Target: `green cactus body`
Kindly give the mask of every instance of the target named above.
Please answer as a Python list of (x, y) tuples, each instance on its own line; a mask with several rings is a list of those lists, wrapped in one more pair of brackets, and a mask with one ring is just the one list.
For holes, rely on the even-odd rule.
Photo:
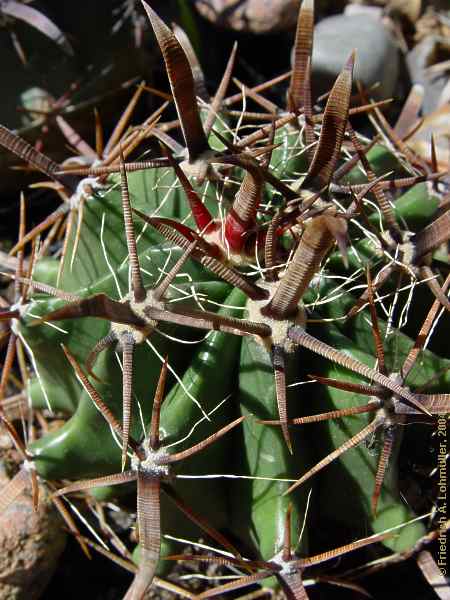
[[(182, 379), (184, 385), (176, 384), (165, 398), (162, 411), (160, 428), (163, 446), (170, 446), (174, 443), (173, 450), (178, 452), (198, 442), (229, 422), (237, 412), (233, 395), (235, 384), (233, 375), (238, 364), (240, 338), (219, 332), (213, 332), (198, 347)], [(199, 502), (201, 498), (201, 513), (215, 528), (224, 529), (228, 524), (230, 499), (226, 479), (201, 479), (202, 475), (231, 473), (229, 457), (232, 452), (232, 439), (226, 436), (203, 452), (184, 461), (176, 474), (201, 476), (197, 479), (179, 479), (174, 482), (175, 488), (184, 502), (198, 512)], [(176, 537), (196, 539), (200, 531), (168, 500), (162, 504), (162, 531)], [(225, 300), (224, 305), (238, 307), (243, 305), (245, 296), (238, 290), (234, 290)], [(172, 540), (163, 539), (160, 553), (163, 557), (175, 551), (178, 547)], [(204, 419), (198, 408), (186, 395), (186, 389), (198, 400), (206, 414), (214, 411), (209, 422)], [(238, 314), (242, 311), (223, 308), (219, 313), (229, 315)], [(163, 560), (158, 573), (163, 573), (171, 566)], [(132, 556), (139, 563), (139, 546)], [(109, 496), (116, 491), (112, 487)]]
[(274, 144), (280, 144), (272, 151), (271, 162), (271, 166), (273, 173), (284, 180), (297, 180), (301, 174), (305, 173), (308, 169), (308, 163), (305, 149), (299, 129), (292, 125), (287, 125), (277, 130), (274, 139)]
[[(293, 433), (295, 455), (291, 457), (279, 428), (259, 425), (254, 418), (274, 419), (278, 418), (271, 356), (257, 339), (213, 332), (199, 347), (191, 357), (180, 344), (156, 334), (150, 338), (160, 356), (167, 355), (176, 372), (182, 375), (183, 386), (173, 383), (163, 406), (161, 425), (165, 445), (184, 437), (202, 413), (186, 394), (187, 389), (207, 412), (234, 390), (234, 373), (238, 377), (237, 407), (230, 398), (210, 423), (203, 422), (189, 439), (189, 443), (206, 436), (211, 429), (226, 423), (235, 410), (248, 417), (235, 436), (234, 474), (294, 481), (311, 465), (310, 434)], [(58, 329), (48, 326), (30, 327), (33, 320), (64, 305), (64, 300), (42, 299), (37, 293), (24, 318), (20, 333), (33, 354), (39, 379), (31, 381), (29, 390), (34, 405), (74, 414), (62, 428), (43, 437), (31, 447), (39, 475), (46, 479), (87, 478), (118, 471), (120, 460), (120, 446), (86, 392), (81, 390), (58, 345), (64, 342), (81, 363), (95, 343), (109, 332), (108, 322), (93, 318), (58, 322)], [(268, 561), (281, 550), (285, 511), (292, 502), (291, 527), (294, 540), (305, 519), (306, 487), (284, 496), (290, 482), (259, 479), (234, 481), (226, 485), (221, 481), (186, 479), (176, 483), (182, 497), (194, 507), (199, 494), (203, 500), (203, 514), (218, 528), (230, 527), (230, 516), (234, 535), (259, 556)], [(113, 186), (87, 202), (79, 246), (72, 270), (68, 263), (63, 271), (62, 288), (84, 297), (102, 292), (113, 298), (128, 290), (128, 267), (119, 192), (113, 178)], [(331, 511), (326, 502), (321, 502), (322, 513), (350, 526), (360, 514), (352, 536), (364, 535), (367, 525), (376, 533), (401, 524), (414, 517), (398, 496), (396, 458), (400, 443), (398, 439), (381, 497), (377, 519), (372, 516), (369, 506), (377, 460), (363, 447), (355, 448), (321, 474), (321, 497), (337, 497)], [(129, 175), (133, 207), (192, 225), (192, 220), (177, 186), (166, 170)], [(170, 296), (178, 302), (194, 287), (197, 296), (211, 310), (211, 302), (243, 307), (244, 297), (237, 289), (227, 297), (230, 288), (193, 261), (187, 261), (182, 279)], [(167, 245), (152, 228), (144, 228), (137, 244), (145, 287), (154, 286), (160, 276), (181, 255), (179, 250)], [(136, 349), (134, 392), (143, 413), (134, 408), (132, 435), (138, 437), (142, 433), (141, 414), (146, 423), (150, 414), (149, 391), (156, 385), (161, 363), (144, 343)], [(115, 415), (121, 415), (121, 373), (114, 350), (107, 350), (100, 355), (95, 366), (98, 391)], [(227, 457), (232, 448), (228, 439), (183, 463), (180, 474), (227, 473), (230, 467)], [(417, 227), (432, 216), (437, 206), (422, 187), (396, 201), (396, 215)], [(373, 359), (356, 347), (368, 347), (368, 329), (363, 314), (354, 327), (351, 341), (332, 327), (323, 339), (371, 366)], [(344, 424), (331, 422), (320, 426), (320, 453), (337, 447), (367, 424), (369, 417), (360, 416), (347, 418)], [(294, 180), (306, 166), (290, 142), (296, 132), (288, 126), (276, 134), (283, 144), (273, 152), (272, 163)], [(169, 503), (162, 503), (162, 531), (186, 537), (198, 535), (196, 529)], [(314, 409), (344, 408), (364, 401), (356, 395), (329, 389), (320, 394)], [(422, 523), (415, 523), (384, 543), (395, 551), (409, 548), (425, 532)], [(339, 318), (355, 303), (351, 294), (344, 294), (318, 311), (322, 316)], [(360, 382), (360, 378), (334, 365), (313, 361), (317, 374)], [(37, 264), (35, 280), (55, 285), (57, 263), (47, 260)], [(350, 252), (350, 266), (360, 267), (362, 255), (369, 261), (375, 256), (368, 241), (356, 242), (359, 260)], [(348, 480), (355, 490), (351, 507), (333, 488), (340, 479)], [(192, 340), (201, 336), (188, 328), (164, 324), (163, 332)], [(322, 282), (318, 290), (314, 286), (306, 295), (305, 300), (333, 292), (334, 282)], [(288, 361), (288, 380), (293, 381), (298, 370), (295, 353)], [(98, 499), (108, 499), (119, 490), (105, 487), (93, 492)], [(166, 538), (160, 547), (163, 556), (177, 548)], [(298, 554), (307, 554), (307, 533), (305, 529)], [(213, 212), (213, 186), (209, 186), (207, 204)], [(327, 267), (339, 267), (339, 260), (332, 256)], [(218, 312), (241, 317), (240, 311), (224, 310)], [(164, 573), (168, 567), (162, 563), (157, 572)], [(290, 400), (290, 417), (296, 412)], [(68, 256), (74, 243), (73, 237), (68, 247)], [(274, 578), (264, 584), (277, 585)], [(211, 384), (219, 394), (211, 394)], [(128, 486), (120, 494), (135, 488)]]
[[(320, 505), (318, 509), (321, 515), (342, 526), (346, 525), (351, 538), (366, 535), (368, 529), (378, 533), (406, 523), (417, 517), (400, 496), (398, 486), (398, 473), (397, 458), (401, 440), (401, 434), (396, 439), (394, 448), (391, 456), (378, 505), (377, 516), (372, 514), (371, 503), (379, 453), (368, 449), (364, 442), (346, 452), (338, 459), (325, 468), (320, 477), (318, 498)], [(316, 439), (320, 439), (320, 458), (339, 447), (349, 439), (363, 429), (373, 418), (372, 413), (345, 417), (312, 426), (316, 428)], [(318, 395), (314, 411), (321, 412), (364, 405), (369, 399), (365, 396), (325, 386)], [(394, 551), (399, 552), (409, 549), (426, 531), (423, 522), (417, 521), (395, 531), (395, 536), (384, 541), (385, 545)], [(323, 338), (329, 343), (344, 348), (346, 353), (366, 364), (373, 366), (373, 357), (360, 349), (362, 346), (345, 337), (335, 329), (329, 328)], [(347, 370), (331, 363), (313, 360), (315, 372), (319, 375), (348, 382), (365, 383), (363, 379)], [(343, 489), (347, 490), (345, 494), (339, 492)]]
[[(377, 144), (367, 152), (367, 157), (373, 171), (377, 177), (385, 174), (389, 172), (393, 172), (392, 176), (395, 177), (408, 176), (407, 172), (402, 164), (389, 148), (382, 144)], [(345, 183), (354, 184), (366, 183), (367, 179), (362, 169), (358, 166), (351, 170), (349, 174), (344, 179)]]
[[(36, 454), (38, 471), (44, 478), (87, 477), (111, 471), (116, 464), (117, 446), (102, 418), (85, 392), (80, 393), (79, 385), (59, 346), (63, 342), (82, 363), (97, 341), (107, 334), (110, 326), (105, 320), (90, 318), (59, 322), (57, 326), (47, 325), (36, 327), (27, 326), (39, 317), (65, 305), (60, 299), (41, 300), (37, 294), (28, 308), (21, 334), (33, 356), (38, 380), (32, 380), (30, 386), (31, 400), (35, 406), (45, 406), (71, 413), (79, 406), (74, 416), (62, 429), (39, 440), (33, 450)], [(72, 271), (67, 263), (62, 279), (62, 288), (85, 297), (102, 292), (114, 298), (118, 296), (118, 288), (123, 295), (128, 288), (127, 247), (122, 235), (123, 227), (120, 192), (114, 184), (102, 197), (95, 197), (87, 202), (76, 259)], [(167, 177), (167, 170), (150, 172), (150, 177), (139, 172), (130, 178), (131, 194), (136, 206), (159, 211), (163, 214), (183, 218), (187, 213), (173, 179), (166, 185), (174, 189), (167, 198), (162, 183)], [(144, 285), (152, 286), (180, 255), (179, 249), (159, 243), (159, 235), (149, 228), (143, 234), (138, 249), (143, 267)], [(198, 264), (191, 261), (186, 265), (185, 274), (173, 295), (175, 299), (182, 300), (184, 295), (190, 296), (193, 280), (198, 298), (220, 303), (227, 295), (228, 285), (216, 281)], [(118, 415), (121, 411), (121, 375), (114, 352), (106, 351), (96, 364), (96, 373), (101, 381), (99, 392)], [(159, 374), (160, 364), (147, 344), (138, 346), (136, 354), (136, 368), (146, 373), (146, 379), (137, 377), (134, 391), (141, 402), (144, 415), (148, 417), (151, 407), (144, 400)], [(157, 333), (151, 339), (160, 355), (169, 354), (177, 372), (186, 367), (186, 357), (181, 345), (166, 339)], [(161, 329), (169, 335), (191, 338), (198, 333), (164, 324)], [(47, 283), (54, 275), (53, 263), (46, 261), (43, 269), (37, 271), (43, 275), (41, 281)], [(92, 430), (85, 435), (92, 438), (96, 452), (86, 447), (86, 437), (78, 435), (92, 420)], [(133, 423), (138, 426), (138, 412), (134, 413)], [(69, 257), (73, 243), (72, 238), (68, 251)]]
[[(314, 462), (342, 444), (369, 423), (371, 416), (354, 416), (313, 426), (315, 433), (291, 430), (295, 455), (290, 455), (280, 428), (261, 425), (255, 419), (278, 419), (272, 360), (268, 349), (253, 336), (240, 337), (214, 330), (192, 353), (176, 340), (178, 336), (190, 342), (203, 336), (197, 330), (165, 323), (160, 329), (172, 339), (153, 333), (150, 339), (160, 358), (145, 343), (137, 346), (134, 359), (132, 437), (139, 438), (152, 410), (150, 395), (158, 379), (162, 357), (166, 355), (183, 384), (168, 381), (168, 393), (162, 408), (161, 425), (164, 446), (185, 438), (202, 415), (191, 395), (208, 412), (230, 395), (209, 422), (204, 420), (177, 450), (205, 437), (239, 413), (248, 418), (233, 436), (184, 462), (176, 474), (197, 475), (199, 479), (179, 479), (174, 486), (188, 505), (195, 506), (202, 497), (202, 515), (217, 529), (228, 529), (254, 557), (270, 561), (282, 548), (286, 511), (291, 503), (291, 536), (295, 540), (304, 523), (308, 486), (303, 486), (290, 495), (283, 494)], [(49, 480), (89, 478), (119, 472), (121, 448), (104, 419), (80, 385), (59, 346), (64, 343), (81, 364), (97, 341), (110, 332), (108, 321), (90, 317), (58, 322), (56, 327), (48, 325), (33, 326), (33, 321), (67, 304), (63, 299), (49, 299), (36, 292), (23, 317), (19, 332), (33, 356), (38, 378), (30, 382), (29, 391), (34, 407), (54, 409), (72, 415), (63, 427), (45, 436), (30, 446), (39, 476)], [(373, 516), (370, 505), (377, 460), (364, 446), (355, 447), (319, 475), (320, 498), (315, 508), (325, 517), (348, 527), (353, 540), (370, 530), (377, 533), (403, 524), (415, 516), (399, 496), (397, 461), (401, 437), (397, 437), (379, 502), (378, 517)], [(124, 297), (130, 283), (120, 193), (115, 176), (109, 184), (86, 202), (76, 259), (69, 265), (76, 233), (70, 238), (60, 288), (86, 298), (102, 292), (111, 298)], [(133, 208), (191, 226), (195, 225), (175, 177), (166, 168), (128, 175)], [(245, 297), (195, 262), (189, 259), (168, 298), (189, 307), (197, 299), (201, 307), (213, 311), (216, 304), (234, 307), (221, 309), (219, 314), (241, 318)], [(154, 228), (144, 226), (139, 234), (137, 247), (145, 288), (153, 287), (181, 255), (181, 250), (166, 243)], [(372, 348), (364, 312), (349, 327), (340, 321), (327, 329), (321, 339), (372, 367), (374, 359), (360, 348)], [(273, 173), (294, 182), (307, 169), (306, 158), (298, 141), (298, 132), (288, 125), (277, 132), (275, 142), (282, 142), (272, 155)], [(122, 375), (114, 348), (100, 353), (94, 371), (99, 380), (94, 386), (113, 413), (120, 418), (122, 407)], [(396, 216), (414, 229), (422, 227), (436, 211), (436, 199), (428, 194), (425, 185), (420, 184), (395, 202)], [(162, 500), (161, 525), (163, 533), (194, 539), (199, 531), (170, 502)], [(330, 388), (315, 394), (313, 411), (347, 408), (364, 403), (364, 397)], [(395, 552), (409, 549), (426, 532), (422, 522), (414, 522), (383, 543)], [(361, 383), (361, 378), (331, 363), (308, 358), (308, 371), (327, 377)], [(318, 317), (340, 319), (355, 303), (354, 295), (343, 293), (330, 303), (314, 309)], [(373, 244), (363, 238), (355, 243), (357, 253), (349, 252), (350, 268), (358, 268), (377, 259)], [(55, 286), (59, 266), (56, 261), (44, 260), (35, 268), (35, 280)], [(334, 280), (321, 280), (318, 287), (313, 285), (302, 300), (313, 305), (315, 298), (334, 293)], [(132, 483), (121, 489), (106, 486), (92, 493), (101, 500), (135, 491)], [(199, 193), (205, 193), (205, 203), (212, 214), (218, 213), (214, 185), (207, 182)], [(299, 374), (298, 353), (291, 354), (286, 363), (287, 382), (294, 382)], [(232, 481), (200, 479), (207, 474), (243, 475), (249, 478)], [(330, 273), (342, 271), (342, 259), (333, 254), (327, 264)], [(162, 538), (161, 556), (178, 550), (171, 540)], [(405, 335), (394, 336), (404, 355), (412, 343)], [(305, 412), (305, 406), (297, 408), (289, 393), (289, 418)], [(308, 534), (306, 527), (297, 553), (307, 555)], [(436, 357), (430, 361), (422, 380), (442, 361)], [(268, 203), (278, 201), (269, 186), (264, 195)], [(341, 494), (335, 490), (343, 484), (355, 493)], [(398, 357), (398, 347), (387, 349), (388, 358)], [(164, 574), (170, 565), (161, 561), (157, 573)], [(263, 585), (277, 586), (275, 578), (269, 578)], [(378, 227), (378, 214), (368, 217)], [(380, 161), (384, 165), (385, 156), (380, 150)], [(133, 558), (139, 563), (138, 547)]]
[[(236, 412), (236, 408), (233, 396), (235, 383), (233, 375), (238, 365), (240, 338), (216, 331), (211, 333), (194, 354), (182, 380), (184, 385), (176, 384), (164, 401), (161, 417), (162, 442), (164, 446), (185, 439), (184, 443), (175, 445), (174, 450), (179, 451), (198, 442), (231, 421)], [(227, 522), (228, 506), (227, 490), (229, 486), (219, 479), (212, 486), (209, 480), (178, 480), (176, 487), (188, 505), (195, 507), (200, 496), (207, 515), (216, 527), (225, 527)], [(188, 475), (199, 475), (218, 474), (230, 472), (229, 454), (232, 448), (231, 437), (224, 437), (221, 441), (211, 446), (202, 453), (183, 461), (181, 473)], [(243, 305), (245, 298), (239, 290), (234, 290), (224, 301), (225, 306), (239, 307)], [(207, 414), (223, 403), (211, 416), (211, 422), (206, 421), (195, 404), (186, 395), (186, 389), (195, 397)], [(241, 310), (224, 308), (218, 313), (237, 317)], [(194, 424), (201, 419), (200, 425), (189, 435)]]
[[(439, 202), (438, 196), (428, 189), (428, 183), (418, 183), (398, 198), (392, 206), (398, 223), (406, 224), (406, 231), (416, 232), (431, 222), (437, 213)], [(356, 233), (360, 238), (353, 242), (348, 254), (349, 269), (360, 269), (379, 260), (382, 255), (379, 242), (373, 239), (361, 236), (361, 232), (357, 228)], [(340, 252), (334, 252), (330, 257), (326, 267), (336, 270), (345, 271)], [(370, 224), (378, 230), (383, 227), (383, 221), (378, 211), (372, 211), (368, 217)]]
[(417, 184), (398, 198), (394, 204), (394, 210), (398, 220), (402, 219), (406, 222), (408, 230), (413, 231), (417, 231), (431, 222), (437, 211), (440, 202), (438, 195), (429, 190), (429, 184), (423, 182)]
[[(303, 491), (289, 496), (283, 494), (291, 484), (285, 481), (256, 480), (239, 481), (233, 496), (233, 518), (235, 533), (244, 539), (250, 547), (256, 548), (260, 556), (265, 560), (272, 558), (280, 551), (283, 539), (284, 527), (284, 519), (289, 503), (292, 503), (291, 526), (293, 540), (297, 539), (305, 517), (305, 495)], [(295, 457), (289, 453), (280, 429), (275, 427), (268, 427), (258, 424), (254, 418), (248, 418), (243, 425), (243, 437), (236, 449), (236, 472), (252, 476), (280, 479), (295, 479), (307, 464), (308, 448), (301, 436), (294, 438)], [(263, 419), (278, 419), (273, 369), (268, 351), (259, 341), (244, 337), (241, 350), (238, 399), (242, 414)], [(296, 371), (295, 361), (293, 357), (288, 363), (287, 371), (292, 373)], [(300, 551), (305, 552), (307, 548), (307, 534), (304, 535)]]

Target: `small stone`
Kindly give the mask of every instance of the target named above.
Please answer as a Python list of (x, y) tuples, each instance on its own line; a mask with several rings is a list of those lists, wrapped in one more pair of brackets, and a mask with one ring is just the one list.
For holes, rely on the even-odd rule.
[(399, 71), (399, 52), (395, 42), (380, 20), (365, 15), (356, 14), (332, 16), (324, 19), (317, 24), (314, 31), (314, 39), (312, 63), (313, 87), (314, 96), (317, 96), (329, 91), (353, 49), (356, 49), (356, 59), (354, 75), (354, 81), (359, 80), (367, 90), (376, 83), (380, 81), (380, 85), (371, 95), (382, 99), (391, 97), (394, 92), (397, 83)]
[[(34, 512), (30, 494), (26, 491), (18, 497), (10, 507), (0, 515), (0, 600), (33, 600), (41, 597), (57, 565), (58, 560), (65, 547), (66, 535), (62, 520), (41, 486), (40, 491), (40, 501), (38, 510)], [(0, 489), (9, 481), (2, 475), (0, 479)]]
[(300, 4), (300, 0), (193, 0), (199, 13), (208, 20), (218, 26), (240, 32), (260, 33), (272, 33), (291, 29), (295, 27)]

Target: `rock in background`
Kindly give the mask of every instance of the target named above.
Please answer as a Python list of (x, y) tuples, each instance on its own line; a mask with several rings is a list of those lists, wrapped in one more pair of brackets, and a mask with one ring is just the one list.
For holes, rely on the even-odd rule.
[(380, 85), (372, 92), (375, 97), (384, 99), (393, 95), (398, 80), (399, 70), (399, 51), (395, 41), (380, 19), (375, 18), (366, 14), (343, 14), (325, 18), (317, 24), (314, 34), (314, 47), (312, 59), (312, 67), (314, 94), (319, 95), (330, 89), (353, 49), (356, 49), (356, 58), (354, 79), (360, 81), (367, 90), (379, 81)]
[[(0, 516), (0, 600), (33, 600), (41, 597), (58, 564), (58, 560), (64, 549), (66, 541), (66, 534), (63, 521), (42, 487), (38, 511), (34, 511), (30, 494), (26, 491), (18, 497), (14, 503), (4, 512)], [(4, 487), (9, 480), (3, 473), (0, 477), (0, 487)]]
[(292, 29), (296, 23), (300, 0), (243, 0), (194, 0), (195, 7), (202, 16), (219, 27), (230, 29), (241, 32), (262, 33), (272, 33)]

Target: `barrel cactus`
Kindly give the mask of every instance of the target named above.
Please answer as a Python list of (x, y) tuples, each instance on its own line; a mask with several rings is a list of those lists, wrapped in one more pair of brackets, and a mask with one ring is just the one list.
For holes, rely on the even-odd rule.
[[(23, 442), (4, 409), (1, 419), (23, 455), (24, 464), (3, 494), (3, 509), (31, 482), (37, 503), (38, 481), (47, 482), (55, 499), (83, 489), (103, 499), (137, 491), (138, 569), (125, 598), (140, 599), (171, 563), (161, 559), (178, 552), (170, 535), (195, 540), (202, 532), (230, 554), (217, 560), (242, 570), (242, 579), (202, 592), (202, 598), (258, 582), (281, 587), (289, 598), (308, 598), (301, 575), (306, 567), (379, 541), (396, 557), (423, 547), (427, 526), (400, 497), (398, 465), (402, 425), (420, 420), (432, 423), (450, 411), (448, 360), (426, 349), (442, 310), (450, 307), (440, 272), (448, 257), (440, 249), (448, 239), (448, 218), (435, 156), (428, 162), (412, 153), (396, 129), (386, 122), (380, 108), (360, 91), (361, 105), (352, 105), (354, 53), (348, 59), (323, 105), (312, 102), (310, 79), (313, 26), (313, 1), (304, 0), (300, 9), (286, 109), (262, 97), (265, 85), (226, 98), (236, 52), (234, 48), (218, 92), (209, 99), (194, 53), (181, 33), (174, 34), (147, 3), (142, 2), (163, 56), (181, 132), (181, 144), (160, 120), (169, 101), (131, 132), (121, 122), (106, 146), (81, 162), (58, 165), (3, 127), (0, 131), (0, 143), (49, 176), (65, 203), (43, 222), (26, 234), (23, 215), (17, 246), (16, 302), (3, 310), (2, 319), (12, 324), (2, 380), (3, 394), (16, 354), (20, 365), (25, 350), (31, 360), (33, 375), (26, 384), (31, 408), (69, 415), (64, 425), (32, 442)], [(335, 538), (335, 547), (311, 558), (308, 546), (314, 543), (314, 529), (307, 528), (316, 511), (344, 527), (353, 540)], [(264, 108), (259, 125), (244, 137), (239, 125), (256, 115), (243, 109), (236, 124), (230, 106), (246, 96)], [(369, 113), (380, 132), (373, 141), (352, 130), (351, 121), (359, 114)], [(436, 298), (419, 327), (407, 320), (418, 302), (431, 304), (422, 281)], [(147, 160), (127, 160), (147, 144), (158, 141), (161, 155)], [(51, 255), (51, 241), (65, 222), (65, 234), (58, 258)], [(27, 274), (23, 264), (24, 248), (31, 242), (33, 249)], [(190, 555), (211, 562), (216, 558)]]

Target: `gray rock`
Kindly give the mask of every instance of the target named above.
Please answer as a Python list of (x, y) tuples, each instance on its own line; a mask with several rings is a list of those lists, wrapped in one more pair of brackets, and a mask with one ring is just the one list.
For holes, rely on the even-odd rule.
[(380, 20), (365, 15), (357, 14), (355, 15), (341, 15), (325, 18), (316, 25), (314, 33), (314, 42), (312, 63), (314, 94), (316, 96), (324, 93), (330, 89), (352, 50), (356, 48), (356, 59), (354, 79), (362, 82), (367, 89), (379, 81), (381, 86), (372, 94), (378, 98), (389, 98), (394, 92), (399, 73), (399, 51), (394, 41)]
[(195, 6), (201, 15), (217, 26), (237, 31), (257, 33), (271, 33), (291, 29), (295, 26), (301, 0), (194, 0)]

